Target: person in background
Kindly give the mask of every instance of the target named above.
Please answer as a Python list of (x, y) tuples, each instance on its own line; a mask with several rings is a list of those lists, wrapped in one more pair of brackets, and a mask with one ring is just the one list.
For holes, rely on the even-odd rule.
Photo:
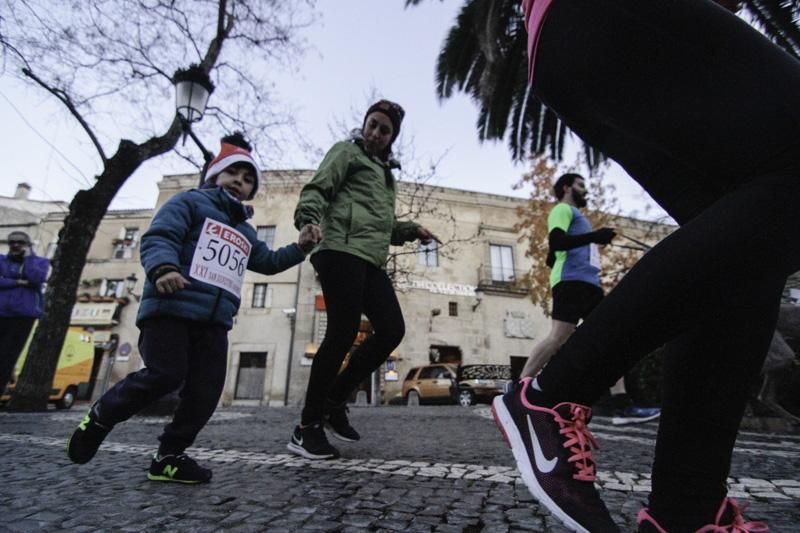
[(18, 359), (24, 347), (36, 320), (42, 316), (43, 308), (42, 288), (48, 274), (49, 262), (46, 258), (37, 256), (33, 251), (30, 237), (27, 233), (20, 231), (12, 231), (8, 236), (9, 252), (5, 255), (0, 255), (0, 395), (2, 395), (11, 379)]
[[(598, 245), (608, 245), (616, 235), (614, 229), (605, 227), (592, 232), (591, 224), (581, 211), (587, 204), (587, 189), (584, 177), (575, 173), (566, 173), (559, 177), (554, 186), (554, 194), (558, 202), (550, 212), (547, 220), (549, 248), (547, 263), (551, 268), (550, 283), (553, 297), (551, 329), (547, 336), (535, 345), (519, 377), (535, 377), (544, 367), (557, 350), (575, 330), (577, 325), (600, 303), (604, 296), (600, 280), (601, 265)], [(647, 422), (659, 416), (659, 409), (635, 406), (625, 389), (624, 378), (620, 378), (611, 388), (611, 396), (602, 400), (594, 408), (595, 414), (600, 408), (603, 415), (612, 417), (612, 424), (626, 424)]]

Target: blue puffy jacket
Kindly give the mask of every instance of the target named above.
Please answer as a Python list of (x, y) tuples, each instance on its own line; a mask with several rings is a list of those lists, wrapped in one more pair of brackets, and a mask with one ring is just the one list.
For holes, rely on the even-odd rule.
[[(19, 262), (13, 260), (7, 255), (0, 255), (0, 317), (28, 317), (37, 318), (41, 317), (43, 309), (42, 286), (47, 277), (50, 262), (45, 258), (30, 253), (26, 255), (23, 261)], [(29, 286), (19, 286), (18, 279), (28, 279)]]
[[(194, 190), (178, 193), (164, 204), (154, 216), (151, 226), (142, 237), (140, 255), (147, 277), (137, 318), (137, 324), (146, 319), (161, 316), (169, 316), (204, 322), (220, 324), (230, 329), (240, 305), (240, 299), (230, 292), (190, 277), (189, 272), (195, 249), (205, 220), (209, 218), (228, 225), (245, 235), (252, 247), (247, 269), (264, 274), (276, 274), (304, 261), (305, 254), (297, 244), (291, 244), (274, 251), (269, 249), (264, 242), (257, 240), (255, 229), (245, 221), (242, 205), (231, 198), (219, 187), (211, 189)], [(152, 275), (157, 268), (164, 265), (173, 265), (179, 268), (181, 274), (191, 282), (190, 286), (171, 295), (158, 293)]]

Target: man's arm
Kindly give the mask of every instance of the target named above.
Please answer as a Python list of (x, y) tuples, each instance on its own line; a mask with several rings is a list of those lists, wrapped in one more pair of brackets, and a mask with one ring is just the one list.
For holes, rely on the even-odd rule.
[(35, 287), (39, 287), (46, 281), (49, 269), (49, 262), (47, 258), (36, 256), (28, 256), (25, 261), (25, 268), (22, 273), (22, 275), (28, 282), (27, 286)]
[(614, 229), (605, 227), (592, 232), (576, 235), (569, 235), (562, 229), (556, 228), (551, 231), (548, 236), (548, 242), (551, 250), (558, 251), (565, 251), (592, 243), (601, 244), (609, 244), (616, 234)]

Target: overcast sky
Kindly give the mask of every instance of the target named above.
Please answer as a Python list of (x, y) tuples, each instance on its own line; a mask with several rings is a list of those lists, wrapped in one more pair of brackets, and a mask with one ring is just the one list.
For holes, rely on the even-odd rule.
[[(276, 73), (276, 82), (284, 102), (297, 109), (296, 119), (300, 130), (320, 151), (314, 156), (289, 148), (276, 168), (315, 168), (321, 155), (337, 138), (330, 132), (336, 121), (351, 116), (354, 109), (364, 109), (371, 91), (402, 104), (407, 112), (402, 135), (413, 140), (417, 165), (424, 166), (430, 161), (439, 159), (437, 185), (522, 197), (527, 191), (513, 191), (511, 187), (526, 170), (527, 164), (514, 164), (504, 143), (479, 144), (475, 130), (476, 108), (463, 94), (441, 102), (435, 96), (434, 83), (435, 60), (442, 42), (463, 2), (459, 0), (429, 0), (414, 8), (404, 9), (404, 0), (318, 0), (319, 21), (304, 33), (310, 48), (301, 61), (298, 74)], [(87, 186), (100, 167), (94, 150), (84, 135), (53, 98), (33, 87), (25, 87), (6, 76), (0, 78), (0, 112), (4, 177), (0, 185), (0, 195), (12, 196), (17, 182), (24, 181), (32, 185), (32, 199), (70, 200), (78, 189)], [(153, 207), (157, 193), (156, 184), (164, 173), (193, 172), (192, 166), (171, 156), (148, 162), (131, 177), (111, 206), (116, 209)], [(626, 211), (641, 209), (645, 202), (640, 189), (618, 169), (611, 172)], [(218, 149), (210, 138), (205, 143), (212, 151)]]

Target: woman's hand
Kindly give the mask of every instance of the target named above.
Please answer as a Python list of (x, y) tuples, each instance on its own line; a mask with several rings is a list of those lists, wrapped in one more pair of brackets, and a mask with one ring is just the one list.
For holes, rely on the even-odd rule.
[(297, 245), (306, 253), (310, 252), (322, 239), (322, 235), (321, 228), (316, 224), (307, 224), (301, 229)]
[(432, 241), (436, 241), (439, 245), (441, 243), (440, 239), (427, 229), (427, 228), (420, 226), (417, 231), (417, 238), (424, 244), (428, 244)]
[(164, 274), (157, 279), (155, 283), (157, 290), (160, 294), (172, 294), (191, 285), (190, 281), (185, 278), (177, 271), (171, 271)]

